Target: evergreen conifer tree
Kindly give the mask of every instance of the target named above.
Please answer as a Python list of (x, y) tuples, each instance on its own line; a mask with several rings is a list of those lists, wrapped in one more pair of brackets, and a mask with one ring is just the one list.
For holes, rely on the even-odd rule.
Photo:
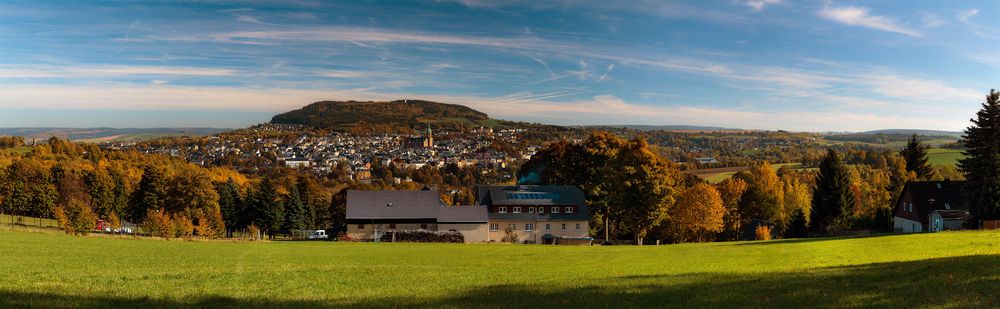
[(933, 176), (933, 170), (928, 160), (927, 146), (918, 140), (918, 136), (914, 133), (909, 140), (905, 148), (900, 150), (900, 154), (904, 159), (906, 163), (906, 170), (916, 174), (918, 179), (928, 179)]
[(971, 120), (973, 125), (967, 128), (963, 137), (963, 143), (967, 149), (964, 153), (967, 157), (959, 161), (959, 167), (965, 174), (966, 178), (965, 195), (977, 227), (980, 220), (995, 220), (1000, 219), (1000, 92), (991, 90), (976, 118)]
[(298, 188), (294, 187), (293, 186), (291, 192), (287, 198), (285, 204), (285, 210), (284, 223), (282, 227), (283, 232), (288, 233), (293, 233), (298, 230), (304, 230), (307, 226), (307, 212), (300, 196)]
[(819, 165), (819, 172), (813, 192), (811, 218), (810, 222), (813, 231), (827, 233), (842, 227), (847, 222), (846, 217), (855, 204), (855, 195), (851, 188), (851, 182), (849, 174), (842, 162), (841, 156), (831, 148)]

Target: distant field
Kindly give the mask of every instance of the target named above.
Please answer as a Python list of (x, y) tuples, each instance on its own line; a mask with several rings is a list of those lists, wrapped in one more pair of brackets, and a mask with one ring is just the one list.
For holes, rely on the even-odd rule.
[(934, 148), (933, 148), (928, 150), (928, 158), (930, 163), (936, 165), (957, 166), (959, 160), (966, 157), (963, 153), (962, 155), (962, 150)]
[[(713, 184), (719, 183), (730, 178), (739, 172), (748, 170), (750, 167), (726, 167), (724, 168), (716, 168), (685, 171), (686, 173), (695, 175)], [(783, 163), (781, 164), (772, 164), (772, 168), (776, 170), (784, 166), (788, 166), (791, 168), (800, 168), (802, 163)]]
[(25, 154), (31, 152), (32, 149), (31, 146), (21, 146), (17, 147), (1, 149), (0, 148), (0, 152), (9, 153)]
[(984, 308), (1000, 306), (1000, 232), (955, 232), (893, 236), (651, 246), (592, 247), (524, 245), (399, 244), (304, 242), (227, 243), (88, 238), (0, 230), (0, 307), (35, 307), (134, 308), (190, 306), (219, 308), (276, 307), (419, 307), (530, 308), (655, 307), (701, 308), (740, 307), (876, 307), (966, 307)]

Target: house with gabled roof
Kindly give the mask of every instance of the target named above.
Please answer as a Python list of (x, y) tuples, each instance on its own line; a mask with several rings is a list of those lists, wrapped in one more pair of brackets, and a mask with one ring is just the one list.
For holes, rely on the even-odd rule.
[(894, 230), (902, 233), (932, 232), (963, 229), (963, 223), (970, 218), (970, 208), (963, 195), (963, 187), (966, 181), (945, 181), (916, 181), (907, 183), (895, 205), (893, 221)]
[(347, 195), (347, 208), (346, 212), (347, 234), (356, 239), (369, 241), (378, 239), (386, 232), (422, 230), (458, 232), (462, 234), (466, 243), (488, 242), (487, 225), (487, 211), (485, 206), (447, 206), (441, 201), (438, 191), (426, 188), (418, 191), (382, 191), (348, 190)]
[(499, 242), (510, 232), (517, 233), (518, 243), (590, 243), (589, 230), (589, 218), (586, 199), (582, 191), (574, 186), (542, 185), (503, 185), (499, 186), (477, 186), (477, 205), (483, 205), (487, 208), (489, 220), (489, 240)]

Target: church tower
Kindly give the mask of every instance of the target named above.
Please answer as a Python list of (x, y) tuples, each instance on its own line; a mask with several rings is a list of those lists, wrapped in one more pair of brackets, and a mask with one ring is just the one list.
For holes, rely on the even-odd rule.
[(429, 124), (427, 126), (427, 135), (424, 141), (423, 146), (426, 148), (432, 148), (434, 144), (432, 132), (432, 130)]

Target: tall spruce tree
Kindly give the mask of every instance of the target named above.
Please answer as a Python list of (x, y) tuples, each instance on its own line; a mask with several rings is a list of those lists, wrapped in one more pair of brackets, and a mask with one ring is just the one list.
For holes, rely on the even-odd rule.
[(965, 174), (966, 180), (965, 195), (975, 222), (982, 220), (995, 220), (1000, 219), (1000, 92), (991, 89), (975, 119), (971, 119), (973, 125), (967, 128), (963, 137), (963, 143), (967, 149), (964, 153), (967, 157), (959, 161), (959, 167)]
[(920, 142), (917, 135), (913, 134), (904, 149), (900, 150), (900, 155), (905, 159), (907, 171), (913, 172), (917, 177), (919, 179), (930, 179), (933, 175), (933, 170), (929, 162), (927, 150), (928, 146)]
[(851, 188), (851, 182), (849, 173), (843, 164), (841, 156), (835, 151), (830, 149), (819, 165), (819, 173), (816, 179), (816, 185), (813, 190), (810, 226), (814, 232), (828, 233), (842, 227), (847, 221), (847, 216), (856, 203), (855, 195)]
[(293, 186), (290, 193), (285, 202), (285, 210), (284, 223), (281, 230), (286, 233), (293, 233), (296, 231), (305, 229), (307, 226), (307, 211), (302, 201), (298, 188)]
[(263, 230), (266, 230), (271, 237), (280, 230), (281, 226), (284, 221), (284, 214), (281, 203), (278, 198), (278, 194), (273, 182), (270, 178), (264, 178), (255, 192), (253, 200), (253, 209), (251, 221)]
[(235, 229), (241, 226), (242, 222), (240, 215), (243, 203), (241, 198), (239, 189), (231, 177), (226, 183), (217, 185), (217, 190), (219, 194), (219, 204), (221, 213), (227, 229)]

